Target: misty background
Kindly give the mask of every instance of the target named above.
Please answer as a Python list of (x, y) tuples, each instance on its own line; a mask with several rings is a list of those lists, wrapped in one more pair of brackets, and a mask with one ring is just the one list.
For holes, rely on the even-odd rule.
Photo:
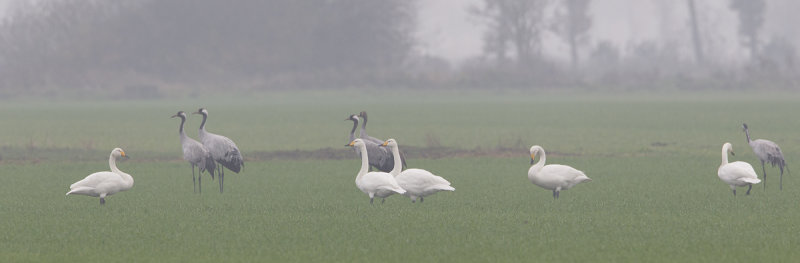
[(800, 0), (434, 0), (427, 1), (391, 0), (247, 0), (227, 1), (205, 0), (52, 0), (1, 0), (0, 5), (0, 98), (27, 96), (53, 97), (94, 95), (139, 98), (190, 96), (210, 92), (290, 90), (303, 89), (388, 89), (399, 88), (426, 89), (516, 89), (626, 91), (637, 90), (797, 90), (800, 72), (796, 63), (800, 32), (796, 11), (800, 9)]

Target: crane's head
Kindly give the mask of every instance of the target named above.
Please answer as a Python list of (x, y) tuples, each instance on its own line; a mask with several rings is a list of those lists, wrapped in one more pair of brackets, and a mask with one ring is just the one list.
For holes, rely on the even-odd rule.
[(743, 130), (747, 130), (748, 128), (747, 124), (745, 123), (742, 124)]
[(206, 115), (208, 115), (208, 111), (204, 108), (199, 108), (197, 112), (193, 112), (193, 114), (200, 114), (208, 116)]
[(184, 111), (180, 111), (175, 114), (176, 115), (171, 116), (171, 118), (179, 117), (184, 118), (186, 118), (187, 115), (186, 114)]
[(358, 116), (364, 118), (368, 117), (367, 116), (367, 115), (366, 111), (361, 111)]
[(389, 139), (385, 141), (381, 146), (386, 147), (397, 147), (398, 145), (395, 139)]
[(123, 157), (127, 159), (128, 158), (129, 158), (124, 151), (120, 148), (116, 148), (112, 150), (111, 154), (114, 158), (118, 158)]
[(344, 146), (354, 147), (358, 147), (365, 146), (365, 145), (363, 140), (359, 138), (352, 141), (348, 144)]
[(346, 121), (350, 120), (351, 121), (358, 122), (359, 118), (358, 120), (358, 115), (354, 114), (352, 114), (346, 119), (344, 120)]

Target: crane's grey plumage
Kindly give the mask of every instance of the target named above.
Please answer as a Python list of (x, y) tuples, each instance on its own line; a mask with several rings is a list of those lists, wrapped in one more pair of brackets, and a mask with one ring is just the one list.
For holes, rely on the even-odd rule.
[[(214, 172), (216, 168), (216, 164), (208, 150), (199, 142), (187, 136), (184, 130), (184, 126), (187, 116), (184, 111), (180, 111), (170, 118), (181, 117), (181, 123), (179, 127), (179, 133), (183, 154), (183, 158), (190, 163), (193, 175), (194, 191), (197, 191), (199, 180), (199, 192), (202, 193), (202, 175), (203, 171), (208, 171), (213, 180), (214, 177)], [(199, 174), (195, 180), (195, 166), (199, 166)]]
[[(370, 165), (370, 166), (374, 167), (383, 172), (390, 172), (394, 167), (394, 160), (391, 151), (387, 148), (379, 146), (384, 143), (384, 141), (368, 135), (366, 130), (366, 126), (368, 119), (366, 111), (361, 111), (358, 116), (362, 118), (362, 122), (359, 136), (366, 143)], [(400, 154), (403, 166), (405, 169), (406, 163), (404, 154), (401, 150)]]
[(771, 141), (762, 139), (751, 140), (747, 124), (743, 123), (743, 129), (746, 135), (747, 142), (750, 145), (754, 152), (761, 162), (764, 179), (764, 189), (766, 186), (766, 181), (765, 162), (769, 162), (773, 167), (778, 166), (780, 170), (780, 190), (782, 190), (782, 178), (784, 171), (784, 167), (788, 170), (781, 150), (777, 144)]
[(201, 108), (193, 114), (200, 114), (204, 116), (200, 127), (198, 136), (203, 145), (209, 152), (214, 160), (220, 164), (218, 173), (220, 189), (223, 193), (224, 167), (238, 174), (244, 166), (243, 158), (236, 144), (230, 139), (226, 137), (208, 132), (205, 129), (205, 125), (208, 115), (207, 109)]

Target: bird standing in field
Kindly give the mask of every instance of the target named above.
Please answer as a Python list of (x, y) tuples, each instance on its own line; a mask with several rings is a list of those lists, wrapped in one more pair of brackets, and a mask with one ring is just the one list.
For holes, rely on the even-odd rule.
[(765, 162), (769, 162), (773, 167), (778, 166), (780, 170), (780, 178), (779, 189), (782, 190), (782, 178), (784, 171), (784, 167), (788, 169), (781, 150), (777, 144), (771, 141), (762, 139), (751, 140), (747, 124), (743, 123), (743, 129), (746, 135), (747, 142), (751, 147), (756, 155), (761, 161), (764, 183), (764, 190), (766, 187), (766, 180)]
[[(187, 116), (184, 111), (180, 111), (170, 118), (181, 117), (181, 123), (179, 127), (180, 142), (181, 142), (184, 160), (188, 161), (191, 166), (193, 175), (194, 191), (197, 192), (198, 182), (199, 180), (199, 192), (202, 193), (202, 175), (203, 171), (208, 171), (213, 180), (214, 177), (214, 172), (216, 168), (216, 164), (208, 150), (199, 142), (187, 136), (184, 130), (184, 126)], [(199, 175), (196, 182), (195, 175), (195, 166), (199, 167), (198, 171)]]
[[(394, 160), (392, 156), (392, 153), (385, 148), (380, 146), (385, 141), (368, 135), (366, 129), (366, 125), (368, 121), (367, 113), (365, 111), (361, 111), (358, 116), (362, 118), (360, 133), (359, 137), (364, 141), (367, 147), (367, 151), (369, 151), (370, 165), (384, 172), (390, 172), (394, 167)], [(403, 167), (406, 167), (405, 155), (400, 151)]]
[[(546, 155), (544, 150), (541, 146), (535, 145), (530, 148), (531, 166), (528, 172), (528, 178), (532, 183), (545, 189), (552, 190), (554, 199), (558, 199), (561, 190), (567, 190), (582, 182), (592, 181), (581, 171), (573, 168), (569, 166), (556, 164), (545, 165), (546, 159)], [(540, 156), (540, 160), (534, 165), (534, 159), (538, 153)]]
[(402, 167), (400, 159), (399, 147), (395, 139), (389, 139), (382, 144), (383, 147), (387, 147), (391, 150), (394, 160), (394, 167), (390, 174), (394, 176), (400, 187), (407, 191), (403, 194), (411, 198), (413, 204), (419, 196), (420, 202), (424, 202), (424, 197), (434, 194), (440, 191), (455, 191), (450, 182), (439, 176), (437, 176), (426, 170), (413, 168), (402, 171)]
[[(359, 119), (357, 114), (352, 114), (344, 121), (351, 121), (353, 122), (353, 126), (350, 133), (348, 142), (353, 142), (356, 138), (355, 132), (358, 126)], [(360, 155), (360, 151), (358, 148), (354, 147), (354, 151), (356, 152), (359, 157)]]
[(748, 163), (740, 161), (729, 163), (727, 154), (735, 155), (731, 144), (726, 142), (722, 147), (721, 164), (718, 170), (718, 177), (727, 184), (729, 184), (734, 196), (736, 195), (736, 186), (749, 186), (746, 195), (749, 195), (753, 184), (758, 184), (761, 180), (757, 179), (757, 175), (752, 166)]
[(361, 153), (362, 164), (355, 181), (356, 185), (359, 189), (370, 197), (370, 204), (373, 204), (374, 198), (377, 197), (384, 199), (381, 203), (385, 202), (386, 197), (395, 194), (404, 194), (406, 191), (399, 186), (397, 182), (391, 174), (384, 172), (368, 172), (369, 168), (368, 154), (365, 143), (362, 139), (356, 139), (345, 146), (355, 147), (360, 149)]
[(226, 168), (238, 174), (244, 166), (243, 158), (236, 144), (230, 139), (226, 137), (208, 132), (205, 130), (205, 126), (208, 116), (208, 112), (205, 108), (201, 108), (193, 114), (200, 114), (204, 116), (200, 127), (198, 136), (203, 145), (209, 152), (214, 160), (220, 164), (218, 172), (220, 190), (221, 194), (223, 191), (224, 169)]
[(129, 174), (125, 173), (118, 169), (115, 163), (115, 159), (122, 157), (128, 157), (123, 150), (119, 148), (112, 149), (109, 159), (109, 164), (111, 171), (96, 172), (75, 183), (70, 186), (70, 190), (65, 195), (83, 195), (95, 197), (99, 197), (101, 206), (105, 204), (105, 197), (123, 191), (131, 189), (134, 183), (133, 179)]

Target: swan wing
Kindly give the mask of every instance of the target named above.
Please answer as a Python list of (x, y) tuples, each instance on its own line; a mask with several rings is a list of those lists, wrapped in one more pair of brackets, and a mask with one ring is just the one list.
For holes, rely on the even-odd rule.
[(366, 189), (375, 190), (388, 190), (396, 192), (402, 194), (406, 191), (400, 186), (392, 175), (388, 173), (382, 172), (371, 172), (366, 174), (365, 174), (361, 180), (361, 186)]
[(738, 161), (719, 166), (718, 173), (719, 178), (729, 184), (744, 178), (754, 179), (758, 179), (755, 171), (749, 163)]
[(437, 176), (426, 170), (413, 168), (405, 170), (398, 175), (396, 179), (401, 187), (407, 191), (415, 193), (419, 195), (427, 191), (434, 190), (447, 190), (451, 191), (456, 190), (450, 186), (450, 182), (439, 176)]
[(109, 171), (105, 171), (101, 172), (97, 172), (89, 175), (83, 179), (71, 185), (70, 188), (71, 189), (79, 187), (96, 187), (107, 181), (114, 181), (116, 180), (121, 181), (121, 177), (117, 174)]

